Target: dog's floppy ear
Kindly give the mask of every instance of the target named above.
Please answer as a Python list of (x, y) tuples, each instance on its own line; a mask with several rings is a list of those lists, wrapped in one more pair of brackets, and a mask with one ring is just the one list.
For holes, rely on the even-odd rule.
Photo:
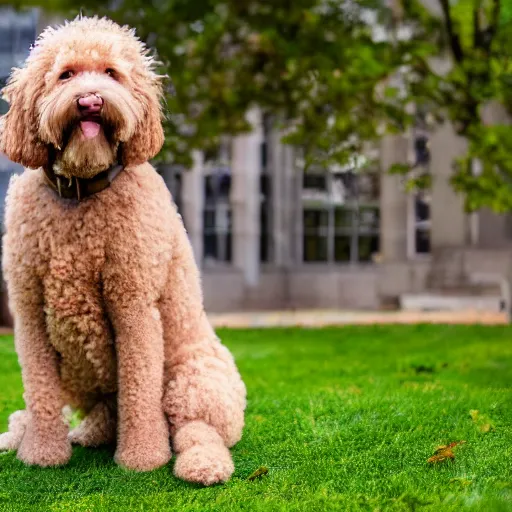
[(4, 152), (9, 159), (26, 167), (36, 169), (46, 164), (48, 160), (48, 150), (46, 145), (40, 140), (37, 132), (39, 124), (38, 113), (36, 107), (36, 103), (44, 88), (44, 80), (29, 76), (28, 68), (14, 69), (7, 85), (3, 90), (3, 95), (10, 105), (9, 111), (0, 119), (0, 152)]
[(151, 87), (143, 86), (138, 88), (138, 95), (144, 109), (144, 117), (139, 122), (132, 137), (123, 144), (122, 157), (122, 163), (125, 167), (141, 164), (154, 157), (160, 150), (164, 141), (164, 134), (161, 119), (161, 114), (160, 99), (162, 94), (161, 87), (157, 77), (154, 77), (154, 82)]

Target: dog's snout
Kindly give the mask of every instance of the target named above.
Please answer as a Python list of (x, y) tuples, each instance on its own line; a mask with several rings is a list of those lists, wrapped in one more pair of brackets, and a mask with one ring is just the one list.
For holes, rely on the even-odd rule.
[(82, 96), (77, 100), (78, 106), (81, 111), (89, 113), (93, 113), (100, 112), (103, 106), (104, 101), (103, 101), (102, 97), (97, 94), (89, 94)]

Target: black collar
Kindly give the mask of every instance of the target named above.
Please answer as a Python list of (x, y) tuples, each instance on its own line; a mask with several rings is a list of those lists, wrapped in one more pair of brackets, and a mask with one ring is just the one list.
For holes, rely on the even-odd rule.
[(124, 168), (122, 165), (116, 163), (106, 170), (99, 173), (91, 178), (84, 178), (74, 177), (68, 178), (56, 175), (51, 166), (43, 167), (47, 183), (61, 198), (81, 200), (91, 196), (104, 190), (109, 187), (114, 180)]

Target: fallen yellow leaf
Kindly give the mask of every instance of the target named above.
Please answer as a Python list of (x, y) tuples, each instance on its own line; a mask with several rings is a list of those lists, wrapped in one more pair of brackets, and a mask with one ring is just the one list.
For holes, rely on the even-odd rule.
[(434, 455), (430, 457), (427, 461), (427, 463), (434, 464), (446, 461), (447, 460), (455, 460), (455, 455), (452, 449), (457, 446), (465, 443), (465, 441), (457, 441), (451, 443), (447, 445), (438, 446), (435, 451)]

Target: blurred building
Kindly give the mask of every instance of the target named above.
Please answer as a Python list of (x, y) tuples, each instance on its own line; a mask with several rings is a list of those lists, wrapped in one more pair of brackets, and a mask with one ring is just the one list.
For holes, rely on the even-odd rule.
[[(420, 118), (416, 127), (406, 134), (384, 138), (377, 151), (376, 164), (364, 173), (359, 172), (357, 162), (343, 169), (303, 172), (299, 156), (291, 147), (283, 145), (267, 119), (255, 110), (248, 113), (253, 126), (253, 133), (235, 138), (221, 147), (216, 155), (194, 154), (194, 167), (186, 170), (163, 165), (159, 168), (183, 216), (196, 258), (202, 268), (206, 307), (211, 311), (232, 311), (244, 309), (320, 308), (369, 309), (397, 306), (401, 297), (405, 307), (439, 307), (440, 301), (472, 296), (489, 307), (498, 307), (495, 290), (503, 276), (510, 276), (510, 250), (512, 246), (512, 227), (509, 216), (501, 216), (485, 211), (469, 215), (464, 212), (462, 198), (454, 193), (449, 183), (452, 159), (464, 151), (465, 142), (457, 137), (448, 124), (433, 133), (428, 131)], [(36, 12), (17, 14), (0, 10), (0, 80), (4, 80), (12, 66), (22, 61), (41, 24)], [(414, 164), (415, 172), (432, 174), (433, 184), (429, 190), (406, 193), (402, 178), (380, 172), (396, 162)], [(9, 175), (21, 170), (3, 157), (0, 162), (0, 202), (2, 206)]]
[[(9, 9), (4, 8), (0, 10), (0, 88), (4, 86), (12, 67), (21, 64), (27, 56), (29, 48), (36, 36), (37, 28), (38, 15), (36, 11), (31, 11), (23, 13), (15, 13)], [(0, 154), (0, 212), (3, 219), (3, 209), (5, 193), (11, 172), (21, 172), (22, 168), (9, 161), (4, 155)], [(4, 101), (0, 99), (0, 115), (3, 115), (7, 110), (7, 105)]]

